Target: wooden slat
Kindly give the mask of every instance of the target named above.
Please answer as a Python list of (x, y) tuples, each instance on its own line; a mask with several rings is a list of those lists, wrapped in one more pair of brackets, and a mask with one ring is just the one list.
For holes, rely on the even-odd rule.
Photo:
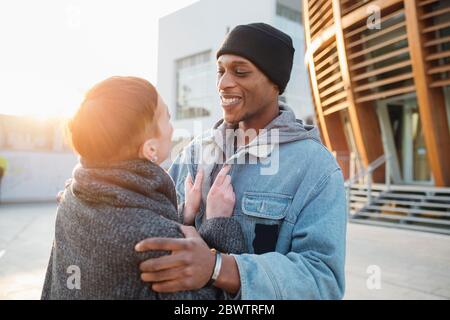
[(324, 1), (322, 0), (309, 0), (308, 3), (308, 8), (310, 15), (310, 17), (313, 11), (313, 9), (317, 8), (317, 6), (318, 6)]
[(381, 31), (377, 31), (376, 33), (372, 33), (372, 34), (366, 37), (361, 37), (361, 39), (353, 42), (347, 46), (347, 49), (350, 49), (356, 46), (366, 42), (368, 41), (379, 37), (395, 30), (402, 28), (406, 25), (404, 21), (401, 22), (384, 29), (381, 29)]
[(431, 54), (426, 57), (426, 61), (430, 61), (445, 58), (450, 57), (450, 51), (442, 51), (444, 52), (440, 52), (433, 54)]
[(411, 61), (410, 60), (406, 60), (401, 62), (384, 67), (380, 68), (367, 72), (363, 72), (362, 74), (352, 77), (353, 82), (354, 81), (358, 81), (381, 74), (395, 70), (406, 67), (411, 65)]
[(405, 47), (385, 54), (365, 61), (354, 65), (349, 70), (353, 71), (366, 66), (394, 57), (398, 56), (405, 53), (408, 53), (409, 51), (408, 47)]
[(409, 92), (413, 92), (415, 90), (415, 86), (411, 84), (411, 86), (404, 87), (385, 91), (366, 96), (361, 97), (356, 100), (359, 103), (376, 100), (379, 99), (383, 99), (392, 96), (404, 94)]
[[(352, 12), (342, 17), (342, 21), (341, 26), (343, 31), (346, 29), (357, 23), (367, 20), (367, 9), (371, 6), (375, 6), (383, 10), (390, 7), (403, 3), (403, 0), (372, 0), (372, 2), (368, 3)], [(307, 44), (309, 48), (313, 42), (316, 49), (308, 53), (308, 55), (313, 55), (315, 50), (318, 50), (324, 44), (329, 42), (336, 34), (336, 29), (334, 25), (328, 26), (318, 35), (311, 36), (307, 17), (308, 10), (306, 5), (303, 10), (304, 14), (305, 26), (305, 33), (307, 40)]]
[(343, 10), (344, 15), (362, 6), (368, 2), (370, 1), (368, 0), (364, 0), (360, 1), (357, 1), (351, 6), (344, 9)]
[[(367, 10), (368, 6), (361, 6), (348, 15), (342, 15), (339, 0), (333, 0), (333, 10), (335, 15), (336, 37), (336, 41), (339, 54), (340, 66), (341, 72), (346, 94), (345, 98), (348, 103), (348, 116), (352, 129), (352, 134), (355, 146), (363, 166), (366, 166), (380, 156), (383, 152), (383, 147), (380, 130), (378, 125), (377, 116), (374, 108), (358, 106), (355, 100), (355, 95), (352, 89), (352, 82), (351, 77), (345, 44), (345, 39), (343, 31), (346, 27), (344, 19), (350, 15), (355, 16), (362, 13), (367, 17)], [(373, 181), (380, 182), (384, 179), (384, 169), (382, 168), (373, 172)], [(342, 113), (335, 113), (327, 117), (339, 116)], [(375, 5), (380, 3), (379, 1), (371, 1)], [(385, 0), (384, 3), (390, 2), (389, 0)]]
[(442, 0), (426, 0), (428, 1), (419, 2), (419, 6), (424, 6), (437, 2)]
[(392, 39), (391, 39), (387, 41), (383, 41), (382, 43), (369, 47), (368, 48), (358, 52), (352, 54), (348, 56), (349, 59), (353, 59), (366, 54), (377, 50), (384, 47), (397, 43), (403, 40), (407, 39), (407, 36), (408, 35), (404, 34)]
[(368, 10), (369, 6), (373, 6), (378, 7), (381, 11), (394, 5), (400, 4), (404, 2), (404, 0), (372, 0), (371, 2), (343, 16), (342, 17), (342, 29), (344, 30), (351, 26), (359, 23), (362, 21), (367, 21), (368, 14)]
[(325, 48), (319, 53), (315, 55), (313, 59), (315, 63), (320, 63), (318, 62), (332, 51), (337, 49), (336, 48), (334, 44), (329, 46), (328, 46)]
[[(315, 108), (318, 121), (320, 127), (321, 135), (326, 146), (331, 149), (331, 143), (330, 138), (329, 131), (324, 118), (321, 104), (321, 100), (319, 96), (318, 83), (316, 78), (315, 69), (314, 52), (310, 52), (312, 53), (308, 56), (308, 64), (307, 66), (309, 70), (310, 80), (311, 89), (313, 94), (313, 100)], [(309, 29), (310, 25), (309, 20), (309, 10), (307, 2), (303, 1), (302, 3), (303, 7), (305, 30), (305, 39), (308, 49), (312, 47), (312, 39), (311, 34)]]
[(319, 80), (323, 78), (323, 77), (327, 75), (331, 72), (337, 69), (338, 69), (338, 65), (339, 64), (335, 63), (321, 72), (319, 73), (317, 73), (317, 79)]
[(320, 97), (323, 98), (334, 92), (344, 88), (344, 86), (343, 82), (338, 82), (338, 83), (328, 88), (322, 92), (320, 93)]
[[(309, 16), (311, 17), (315, 15), (317, 13), (318, 9), (322, 8), (325, 5), (323, 4), (327, 2), (330, 0), (315, 0), (315, 2), (309, 9)], [(311, 22), (310, 25), (312, 25)]]
[(434, 17), (448, 13), (450, 13), (450, 7), (446, 7), (448, 8), (445, 8), (428, 13), (421, 16), (420, 19), (423, 20)]
[(312, 25), (316, 24), (317, 21), (324, 18), (323, 12), (325, 12), (325, 10), (331, 10), (331, 2), (326, 2), (328, 3), (324, 5), (326, 6), (321, 7), (321, 10), (316, 13), (318, 14), (314, 14), (310, 19), (310, 25)]
[(330, 10), (324, 14), (323, 19), (318, 23), (314, 25), (312, 25), (311, 30), (311, 32), (312, 34), (316, 34), (316, 31), (323, 27), (324, 27), (324, 25), (332, 19), (332, 10)]
[(446, 72), (450, 71), (450, 63), (449, 65), (445, 65), (437, 67), (432, 68), (427, 71), (427, 74), (432, 75), (438, 73)]
[(339, 72), (337, 72), (325, 80), (319, 83), (318, 85), (318, 89), (321, 89), (325, 87), (331, 83), (332, 83), (337, 80), (341, 77), (341, 73)]
[(450, 139), (449, 129), (445, 109), (445, 100), (442, 90), (430, 90), (429, 86), (432, 81), (431, 77), (426, 72), (430, 65), (425, 62), (431, 56), (425, 57), (426, 53), (423, 49), (423, 45), (424, 35), (421, 31), (421, 27), (418, 23), (419, 13), (423, 10), (417, 7), (416, 1), (404, 1), (407, 26), (408, 41), (410, 50), (410, 55), (413, 62), (412, 68), (414, 76), (415, 88), (423, 134), (427, 151), (427, 158), (434, 180), (436, 186), (446, 186), (450, 185), (450, 145), (448, 142)]
[(426, 28), (425, 27), (422, 31), (423, 34), (430, 32), (439, 30), (450, 27), (450, 21), (449, 21), (442, 23)]
[(349, 102), (345, 101), (327, 109), (323, 112), (324, 116), (330, 115), (334, 113), (345, 109), (348, 108), (348, 103)]
[(359, 92), (375, 88), (389, 84), (398, 82), (413, 78), (412, 72), (409, 73), (400, 75), (394, 77), (390, 77), (386, 79), (381, 80), (368, 83), (368, 84), (360, 86), (357, 86), (354, 90), (355, 92)]
[(325, 66), (330, 63), (334, 62), (335, 59), (337, 59), (338, 55), (337, 51), (336, 51), (321, 62), (320, 63), (316, 65), (316, 71), (318, 71), (322, 69)]
[[(325, 8), (326, 4), (324, 5), (322, 5), (316, 8), (319, 10), (313, 10), (315, 11), (310, 14), (311, 19), (312, 18), (317, 17), (322, 17), (325, 15), (325, 11), (321, 10), (324, 8)], [(311, 34), (314, 34), (314, 27), (324, 21), (320, 21), (316, 23), (311, 23), (310, 21), (310, 26)]]
[(329, 98), (322, 102), (322, 106), (325, 107), (326, 107), (332, 104), (333, 103), (338, 101), (346, 97), (347, 95), (348, 94), (344, 91), (341, 92)]
[(435, 81), (430, 84), (431, 89), (432, 88), (446, 86), (450, 85), (450, 79), (445, 79), (443, 80)]
[[(364, 24), (360, 27), (345, 34), (345, 38), (347, 39), (359, 33), (368, 29), (367, 27), (367, 23), (368, 22), (364, 21)], [(393, 17), (402, 14), (404, 11), (404, 9), (402, 8), (394, 12), (385, 16), (382, 16), (381, 20), (380, 18), (380, 24)]]
[(450, 42), (450, 36), (446, 37), (440, 38), (438, 38), (424, 43), (425, 47), (428, 47), (445, 43)]

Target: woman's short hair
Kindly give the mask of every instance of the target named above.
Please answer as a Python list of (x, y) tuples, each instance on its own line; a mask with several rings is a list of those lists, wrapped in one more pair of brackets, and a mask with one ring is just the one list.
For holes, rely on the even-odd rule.
[(152, 83), (137, 77), (126, 77), (114, 76), (99, 83), (89, 90), (74, 117), (69, 121), (68, 128), (69, 142), (75, 150), (82, 158), (92, 161), (100, 161), (123, 160), (137, 157), (140, 146), (148, 137), (159, 134), (155, 117), (158, 100), (158, 94)]

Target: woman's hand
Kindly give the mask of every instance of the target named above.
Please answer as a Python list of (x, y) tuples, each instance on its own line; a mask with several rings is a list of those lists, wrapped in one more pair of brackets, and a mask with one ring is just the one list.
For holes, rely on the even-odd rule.
[(185, 202), (183, 214), (183, 223), (186, 225), (193, 225), (195, 218), (199, 211), (201, 200), (201, 193), (203, 177), (203, 169), (199, 168), (196, 175), (195, 182), (192, 181), (192, 178), (189, 173), (185, 180)]
[(230, 169), (230, 165), (225, 165), (220, 171), (217, 176), (208, 194), (207, 198), (206, 217), (207, 219), (221, 217), (230, 217), (234, 210), (235, 200), (235, 196), (231, 182), (231, 176), (227, 174)]

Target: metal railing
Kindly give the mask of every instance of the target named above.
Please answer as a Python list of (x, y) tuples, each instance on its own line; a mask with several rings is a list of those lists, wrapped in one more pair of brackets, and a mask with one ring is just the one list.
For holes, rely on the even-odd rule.
[(373, 172), (377, 169), (382, 165), (386, 163), (385, 172), (385, 180), (386, 190), (389, 190), (391, 185), (390, 168), (389, 160), (391, 156), (389, 154), (383, 155), (378, 158), (371, 163), (365, 168), (360, 169), (356, 174), (355, 170), (357, 166), (357, 160), (355, 154), (351, 153), (350, 159), (349, 172), (349, 179), (345, 183), (346, 192), (347, 196), (347, 207), (350, 215), (351, 209), (350, 211), (351, 200), (351, 189), (354, 184), (358, 182), (358, 184), (365, 184), (367, 192), (367, 200), (365, 204), (366, 206), (372, 204), (372, 194), (373, 176)]

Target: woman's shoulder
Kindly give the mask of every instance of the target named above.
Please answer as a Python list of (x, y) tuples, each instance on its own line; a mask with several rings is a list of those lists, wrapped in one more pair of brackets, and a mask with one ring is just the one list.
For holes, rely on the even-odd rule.
[(117, 235), (114, 240), (120, 248), (118, 249), (125, 260), (131, 259), (130, 262), (134, 265), (138, 265), (142, 262), (150, 258), (154, 258), (170, 254), (168, 251), (158, 251), (136, 252), (135, 247), (137, 243), (148, 238), (183, 238), (184, 236), (181, 231), (178, 223), (174, 221), (148, 211), (149, 210), (135, 209), (130, 209), (128, 208), (124, 214), (123, 218), (120, 223), (116, 223), (114, 227)]
[(143, 236), (150, 237), (170, 237), (179, 238), (183, 236), (179, 228), (179, 224), (175, 221), (167, 218), (150, 210), (135, 208), (125, 208), (124, 215), (119, 218), (118, 226), (123, 230), (123, 234), (134, 238)]
[(108, 242), (127, 243), (138, 242), (144, 238), (153, 237), (167, 237), (178, 238), (183, 237), (177, 222), (165, 217), (160, 214), (160, 208), (144, 208), (122, 207), (116, 207), (104, 205), (91, 205), (73, 195), (70, 191), (66, 190), (66, 195), (59, 204), (57, 220), (58, 224), (62, 227), (72, 226), (72, 228), (76, 228), (78, 232), (83, 231), (90, 237), (102, 238), (102, 241)]

